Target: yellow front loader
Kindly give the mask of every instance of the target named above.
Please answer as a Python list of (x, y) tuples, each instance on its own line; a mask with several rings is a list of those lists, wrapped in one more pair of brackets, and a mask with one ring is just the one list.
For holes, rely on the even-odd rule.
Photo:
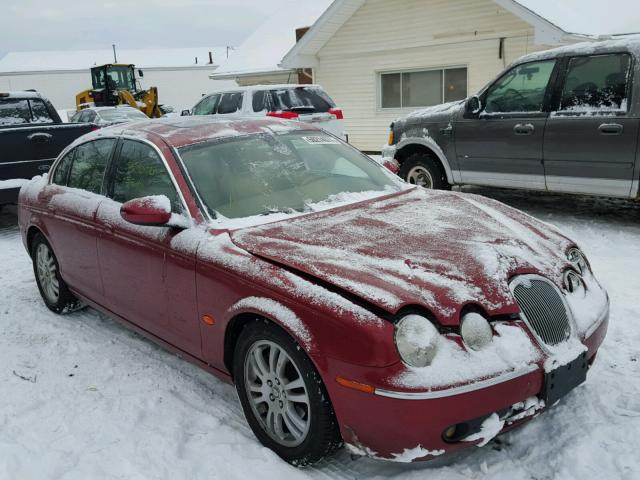
[[(135, 76), (135, 66), (123, 64), (107, 64), (91, 68), (92, 89), (83, 91), (76, 95), (76, 106), (78, 111), (89, 106), (105, 106), (128, 105), (141, 111), (151, 118), (157, 118), (163, 115), (158, 102), (158, 92), (156, 87), (150, 87), (147, 91), (139, 88)], [(142, 71), (139, 71), (141, 77)]]

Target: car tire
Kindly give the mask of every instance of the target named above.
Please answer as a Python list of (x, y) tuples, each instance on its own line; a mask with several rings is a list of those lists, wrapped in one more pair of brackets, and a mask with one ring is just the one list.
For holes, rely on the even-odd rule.
[(411, 184), (418, 185), (428, 189), (449, 190), (451, 187), (447, 180), (444, 170), (434, 158), (432, 155), (424, 153), (414, 153), (405, 159), (400, 168), (399, 176), (407, 182)]
[[(283, 459), (295, 466), (302, 467), (315, 463), (332, 454), (343, 445), (333, 409), (320, 375), (302, 348), (283, 330), (267, 320), (257, 319), (244, 327), (235, 349), (233, 370), (236, 387), (246, 418), (252, 430), (261, 443), (272, 450)], [(285, 387), (296, 384), (293, 388)]]
[(31, 254), (36, 282), (41, 295), (47, 307), (55, 313), (62, 314), (77, 310), (84, 306), (71, 292), (61, 276), (58, 261), (50, 245), (41, 233), (37, 233), (32, 241), (31, 250)]

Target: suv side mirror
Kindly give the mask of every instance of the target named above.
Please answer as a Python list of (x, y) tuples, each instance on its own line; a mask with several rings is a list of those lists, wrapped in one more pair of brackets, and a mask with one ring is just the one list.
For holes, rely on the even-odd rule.
[(468, 98), (466, 102), (465, 108), (466, 112), (471, 114), (476, 115), (480, 113), (483, 107), (480, 98), (476, 95), (475, 95)]
[(140, 78), (141, 76), (141, 79), (144, 75), (143, 71), (142, 69), (138, 69), (138, 74)]
[(121, 217), (128, 222), (133, 224), (147, 226), (166, 226), (172, 218), (171, 208), (171, 204), (169, 200), (166, 196), (149, 196), (140, 198), (133, 199), (123, 204), (120, 210)]
[(190, 110), (182, 110), (181, 112), (181, 116), (190, 116), (191, 114)]

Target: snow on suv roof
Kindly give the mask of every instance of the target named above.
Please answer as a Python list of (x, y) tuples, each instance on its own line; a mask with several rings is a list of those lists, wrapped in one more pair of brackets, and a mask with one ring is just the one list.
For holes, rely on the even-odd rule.
[(23, 99), (26, 98), (43, 98), (39, 92), (27, 91), (9, 91), (5, 92), (0, 90), (0, 98), (19, 98)]
[(608, 40), (596, 42), (584, 42), (560, 47), (544, 51), (531, 53), (520, 58), (513, 63), (516, 64), (538, 60), (555, 58), (559, 56), (570, 55), (584, 55), (604, 53), (610, 53), (624, 51), (628, 51), (640, 58), (640, 35), (636, 36), (631, 36), (613, 40)]
[(213, 91), (204, 96), (223, 93), (244, 92), (249, 91), (274, 90), (288, 89), (301, 88), (317, 88), (322, 89), (321, 85), (315, 84), (263, 84), (265, 85), (260, 85), (242, 86), (219, 90)]

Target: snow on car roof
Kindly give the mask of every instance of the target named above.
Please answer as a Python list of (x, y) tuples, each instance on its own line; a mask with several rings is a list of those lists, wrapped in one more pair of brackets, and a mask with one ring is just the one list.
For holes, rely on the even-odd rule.
[(40, 93), (32, 91), (0, 91), (0, 99), (5, 98), (42, 98)]
[(521, 63), (552, 58), (563, 55), (583, 55), (603, 53), (626, 51), (632, 52), (636, 57), (640, 57), (640, 35), (612, 40), (608, 40), (597, 42), (584, 42), (560, 47), (544, 51), (531, 53), (518, 59), (515, 63)]
[[(190, 116), (188, 117), (171, 117), (137, 122), (127, 125), (123, 133), (127, 134), (146, 133), (159, 136), (173, 147), (178, 148), (210, 140), (262, 133), (285, 133), (297, 130), (313, 130), (317, 128), (307, 124), (293, 121), (267, 117), (263, 118), (246, 118), (238, 117), (234, 119), (223, 119), (213, 116)], [(122, 130), (122, 126), (109, 127), (98, 132), (110, 133), (115, 129)]]

